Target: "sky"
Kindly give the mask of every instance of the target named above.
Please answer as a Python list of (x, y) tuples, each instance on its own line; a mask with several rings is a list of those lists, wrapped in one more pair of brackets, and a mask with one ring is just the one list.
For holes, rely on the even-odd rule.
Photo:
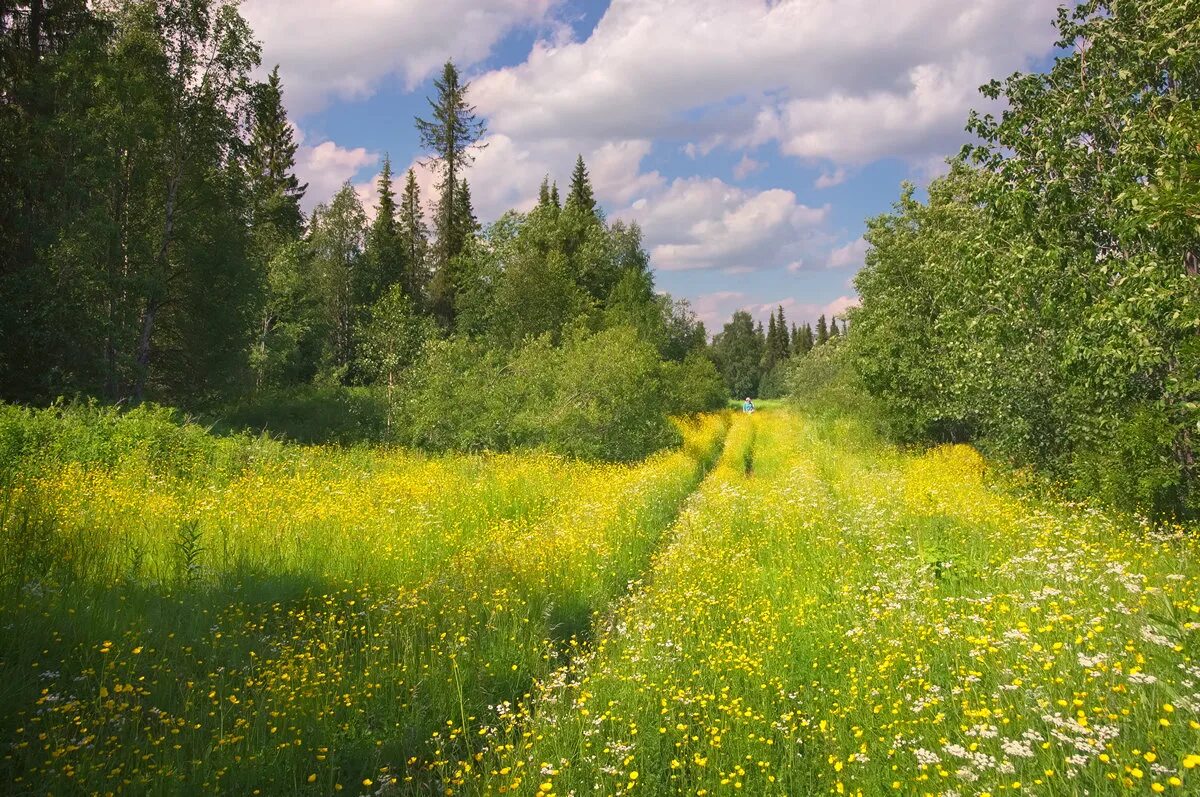
[(792, 322), (841, 313), (856, 302), (852, 279), (863, 263), (865, 219), (890, 209), (905, 179), (922, 186), (946, 169), (945, 160), (970, 139), (964, 129), (969, 110), (999, 111), (977, 91), (989, 79), (1046, 67), (1053, 55), (1055, 0), (436, 0), (245, 0), (242, 8), (263, 46), (263, 73), (278, 63), (290, 116), (299, 136), (298, 175), (308, 183), (306, 210), (328, 199), (348, 180), (369, 204), (385, 152), (397, 173), (416, 165), (424, 197), (432, 203), (434, 176), (423, 168), (412, 118), (427, 113), (433, 78), (451, 58), (471, 85), (468, 97), (488, 126), (468, 176), (479, 221), (488, 224), (509, 208), (530, 209), (544, 174), (566, 186), (576, 156), (582, 153), (606, 217), (641, 224), (659, 289), (689, 300), (712, 334), (739, 308), (763, 319), (779, 304)]

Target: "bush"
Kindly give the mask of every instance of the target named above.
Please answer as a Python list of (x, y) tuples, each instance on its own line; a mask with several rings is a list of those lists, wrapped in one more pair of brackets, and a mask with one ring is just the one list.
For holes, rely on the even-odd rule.
[(680, 442), (678, 431), (669, 421), (669, 404), (663, 382), (664, 372), (655, 348), (639, 338), (632, 328), (618, 327), (595, 334), (576, 337), (565, 345), (558, 373), (554, 402), (545, 416), (544, 443), (553, 450), (576, 457), (626, 461), (638, 459), (656, 450)]
[(727, 405), (728, 399), (726, 386), (714, 363), (701, 352), (693, 351), (688, 353), (682, 362), (663, 362), (663, 382), (668, 412), (675, 415), (687, 415), (719, 409)]
[(844, 413), (857, 415), (878, 431), (882, 425), (876, 404), (868, 394), (845, 339), (837, 338), (816, 347), (805, 355), (791, 358), (788, 362), (784, 378), (788, 393), (792, 400), (804, 405), (806, 409), (823, 415)]
[[(576, 332), (560, 347), (553, 347), (547, 335), (530, 341), (506, 358), (498, 351), (459, 337), (431, 344), (404, 384), (397, 412), (400, 439), (413, 446), (437, 451), (454, 450), (471, 451), (539, 447), (580, 458), (630, 461), (677, 442), (680, 437), (667, 416), (686, 405), (703, 409), (713, 385), (701, 381), (692, 389), (669, 393), (665, 380), (669, 377), (653, 346), (639, 339), (633, 330), (622, 326), (595, 334)], [(687, 367), (709, 379), (702, 366), (694, 363)]]
[(512, 386), (504, 371), (504, 363), (498, 354), (464, 338), (431, 342), (422, 358), (404, 380), (396, 413), (398, 439), (412, 446), (435, 451), (458, 450), (462, 451), (505, 450), (513, 444), (513, 418), (518, 409), (516, 398), (510, 395)]
[(256, 434), (265, 432), (304, 444), (333, 444), (380, 443), (388, 440), (387, 401), (380, 389), (326, 385), (301, 387), (261, 392), (226, 410), (215, 426), (218, 431), (248, 431)]
[(1109, 435), (1078, 453), (1072, 464), (1075, 491), (1084, 497), (1094, 496), (1111, 505), (1155, 517), (1169, 516), (1186, 503), (1184, 475), (1172, 449), (1176, 432), (1171, 421), (1159, 407), (1146, 404), (1134, 409), (1127, 419), (1117, 424)]
[(72, 463), (101, 468), (126, 467), (143, 468), (150, 474), (180, 478), (221, 477), (240, 471), (252, 457), (273, 443), (246, 436), (215, 438), (207, 428), (188, 419), (173, 409), (153, 404), (144, 404), (130, 410), (82, 402), (36, 409), (0, 404), (0, 484), (12, 483), (22, 470), (27, 474), (51, 466)]

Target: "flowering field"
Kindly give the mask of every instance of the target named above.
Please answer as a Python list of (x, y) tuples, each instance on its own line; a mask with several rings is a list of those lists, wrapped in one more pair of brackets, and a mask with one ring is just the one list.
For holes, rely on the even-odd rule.
[(911, 455), (880, 445), (852, 425), (773, 408), (753, 416), (711, 417), (687, 427), (684, 447), (633, 466), (587, 465), (539, 455), (427, 458), (400, 453), (281, 447), (170, 460), (151, 448), (103, 467), (50, 456), (9, 471), (0, 509), (2, 590), (0, 650), (4, 791), (18, 794), (116, 792), (558, 794), (938, 795), (1200, 793), (1199, 542), (1182, 528), (1145, 528), (1096, 511), (998, 486), (975, 451), (959, 445)]
[[(161, 437), (116, 444), (123, 452), (103, 466), (46, 455), (4, 464), (7, 484), (0, 496), (0, 590), (0, 729), (0, 793), (214, 792), (245, 794), (371, 792), (443, 747), (469, 752), (475, 743), (462, 735), (489, 703), (517, 699), (579, 641), (571, 639), (645, 567), (650, 551), (719, 451), (728, 420), (712, 416), (684, 427), (685, 446), (634, 466), (590, 465), (540, 455), (427, 458), (403, 453), (297, 447), (172, 436), (165, 457)], [(39, 447), (91, 451), (92, 442), (76, 432), (69, 447), (54, 438)], [(105, 434), (105, 446), (128, 431), (120, 424)]]

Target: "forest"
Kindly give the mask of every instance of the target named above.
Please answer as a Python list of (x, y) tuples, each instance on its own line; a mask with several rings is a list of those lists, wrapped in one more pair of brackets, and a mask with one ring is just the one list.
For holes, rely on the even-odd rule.
[[(124, 406), (151, 401), (203, 414), (235, 428), (264, 429), (305, 441), (391, 441), (437, 450), (499, 450), (542, 443), (571, 454), (629, 459), (675, 440), (667, 416), (716, 408), (730, 396), (784, 393), (778, 363), (837, 332), (837, 323), (788, 328), (781, 308), (766, 332), (743, 313), (712, 344), (688, 303), (657, 292), (638, 225), (605, 220), (581, 156), (563, 188), (547, 174), (536, 207), (481, 227), (472, 208), (469, 170), (487, 121), (477, 116), (455, 64), (445, 63), (426, 117), (414, 119), (428, 167), (438, 176), (436, 199), (422, 197), (414, 171), (395, 176), (386, 157), (369, 210), (349, 183), (306, 215), (300, 206), (307, 190), (294, 173), (297, 145), (277, 67), (258, 83), (259, 45), (234, 4), (209, 0), (167, 4), (55, 0), (21, 5), (2, 12), (0, 109), (4, 214), (1, 231), (0, 398), (29, 405), (88, 398)], [(623, 432), (598, 441), (601, 424), (623, 424)], [(539, 409), (513, 418), (512, 407)]]

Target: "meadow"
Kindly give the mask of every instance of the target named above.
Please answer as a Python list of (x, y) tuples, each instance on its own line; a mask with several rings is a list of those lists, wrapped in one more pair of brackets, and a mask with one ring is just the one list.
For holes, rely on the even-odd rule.
[(713, 414), (681, 425), (685, 445), (633, 465), (590, 464), (537, 453), (429, 457), (400, 450), (295, 446), (251, 437), (217, 438), (148, 410), (126, 415), (5, 409), (0, 434), (1, 727), (6, 739), (0, 773), (8, 793), (610, 794), (929, 795), (1196, 793), (1200, 788), (1200, 668), (1196, 660), (1200, 609), (1200, 545), (1189, 527), (1143, 523), (1059, 498), (1020, 475), (991, 467), (967, 445), (906, 452), (882, 443), (854, 420), (778, 404), (751, 415)]

